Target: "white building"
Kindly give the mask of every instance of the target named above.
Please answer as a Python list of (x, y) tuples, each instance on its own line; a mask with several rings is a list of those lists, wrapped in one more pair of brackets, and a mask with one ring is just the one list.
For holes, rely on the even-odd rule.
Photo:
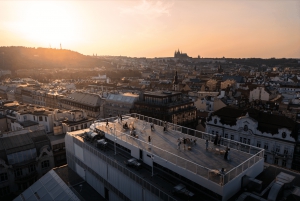
[[(264, 150), (260, 148), (229, 140), (224, 140), (221, 145), (215, 146), (211, 143), (213, 136), (209, 134), (168, 123), (166, 132), (161, 125), (167, 125), (159, 120), (136, 114), (131, 114), (131, 116), (123, 116), (123, 123), (119, 122), (116, 117), (108, 119), (108, 127), (106, 121), (94, 123), (89, 129), (67, 132), (65, 139), (68, 166), (76, 172), (84, 179), (100, 194), (106, 199), (113, 200), (168, 200), (170, 201), (183, 199), (171, 193), (175, 185), (180, 183), (186, 185), (186, 188), (195, 194), (192, 199), (199, 200), (227, 200), (235, 194), (241, 189), (242, 178), (246, 175), (253, 178), (260, 174), (263, 170), (263, 160)], [(105, 133), (105, 139), (108, 144), (109, 149), (103, 150), (96, 147), (94, 139), (86, 136), (97, 136), (97, 133)], [(197, 146), (192, 142), (188, 143), (186, 149), (181, 151), (177, 149), (178, 145), (177, 138), (190, 137), (197, 140)], [(140, 162), (134, 163), (138, 166), (141, 165), (143, 169), (139, 171), (133, 168), (126, 166), (125, 162), (132, 158), (139, 159)], [(226, 147), (230, 147), (231, 162), (226, 161), (222, 154)], [(122, 125), (127, 122), (130, 128), (135, 128), (135, 137), (132, 136), (132, 130), (124, 130)], [(206, 139), (209, 140), (209, 149), (206, 151), (205, 144)], [(219, 175), (219, 170), (223, 167), (226, 171)], [(150, 122), (154, 123), (154, 132), (150, 127)]]
[(294, 121), (286, 117), (262, 112), (255, 109), (246, 109), (246, 110), (229, 107), (225, 107), (215, 112), (207, 119), (206, 132), (216, 135), (220, 135), (225, 139), (229, 139), (242, 142), (254, 146), (264, 148), (265, 152), (264, 158), (267, 163), (273, 164), (288, 168), (291, 168), (293, 157), (294, 149), (297, 137), (294, 131), (296, 124)]

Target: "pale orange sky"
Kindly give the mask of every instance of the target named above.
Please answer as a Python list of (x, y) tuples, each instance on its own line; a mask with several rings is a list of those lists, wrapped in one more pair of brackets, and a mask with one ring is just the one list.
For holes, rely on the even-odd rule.
[(190, 56), (195, 57), (199, 56), (204, 57), (257, 57), (268, 58), (273, 57), (300, 58), (300, 1), (289, 1), (285, 0), (271, 1), (248, 1), (244, 0), (240, 1), (235, 0), (213, 1), (196, 0), (188, 1), (106, 1), (102, 0), (96, 1), (47, 1), (0, 1), (0, 46), (13, 46), (46, 47), (59, 48), (61, 42), (63, 48), (72, 50), (87, 54), (140, 57), (162, 57), (173, 56), (175, 49), (179, 48)]

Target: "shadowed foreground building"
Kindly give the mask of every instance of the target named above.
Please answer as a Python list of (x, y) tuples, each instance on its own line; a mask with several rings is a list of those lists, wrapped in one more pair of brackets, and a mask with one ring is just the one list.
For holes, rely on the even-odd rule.
[[(128, 116), (123, 116), (123, 123), (119, 122), (117, 117), (108, 119), (108, 126), (106, 120), (94, 123), (89, 129), (67, 132), (65, 140), (68, 166), (84, 179), (101, 195), (108, 200), (166, 200), (170, 201), (177, 200), (228, 200), (242, 188), (241, 184), (244, 177), (254, 178), (263, 171), (263, 160), (264, 150), (253, 146), (230, 140), (225, 140), (219, 145), (213, 145), (214, 137), (210, 134), (168, 123), (166, 132), (163, 128), (164, 121), (137, 114), (132, 114)], [(182, 183), (189, 191), (193, 192), (194, 197), (187, 197), (173, 194), (174, 186)], [(183, 143), (178, 151), (178, 138), (192, 138), (192, 142), (188, 141), (184, 148)], [(104, 137), (107, 143), (105, 148), (96, 146), (98, 137)], [(139, 159), (135, 167), (142, 167), (138, 169), (126, 165), (132, 158)], [(224, 160), (224, 152), (227, 146), (230, 147), (230, 160)], [(210, 143), (206, 151), (205, 143), (206, 139)], [(122, 128), (125, 123), (129, 124), (129, 129)], [(154, 129), (150, 129), (150, 123), (154, 123)]]
[(9, 135), (5, 134), (0, 138), (0, 200), (9, 200), (16, 195), (17, 195), (24, 190), (52, 168), (54, 167), (53, 153), (51, 147), (50, 141), (46, 134), (44, 130), (39, 130), (37, 131), (29, 132), (24, 134), (20, 134), (16, 135), (12, 134)]

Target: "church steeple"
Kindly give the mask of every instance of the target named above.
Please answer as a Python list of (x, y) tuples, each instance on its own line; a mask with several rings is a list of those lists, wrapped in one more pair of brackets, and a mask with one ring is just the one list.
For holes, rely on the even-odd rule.
[(178, 83), (179, 85), (178, 79), (177, 70), (174, 77), (173, 85), (173, 89), (174, 91), (178, 91)]

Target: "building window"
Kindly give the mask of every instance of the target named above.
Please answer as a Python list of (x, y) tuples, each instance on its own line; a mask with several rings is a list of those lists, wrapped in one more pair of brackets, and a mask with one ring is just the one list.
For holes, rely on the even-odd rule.
[(214, 119), (214, 123), (217, 124), (217, 119)]
[(10, 191), (9, 186), (5, 186), (5, 187), (0, 188), (0, 197), (7, 195), (11, 194), (10, 193)]
[(275, 148), (276, 153), (280, 153), (280, 146), (276, 146), (276, 150)]
[(214, 131), (212, 129), (212, 134), (214, 134)]
[(35, 116), (33, 116), (33, 120), (35, 121)]
[(259, 141), (257, 141), (257, 147), (261, 147), (261, 142)]
[(60, 149), (63, 149), (65, 147), (65, 143), (60, 143), (53, 145), (53, 150), (56, 151)]
[(288, 149), (289, 148), (285, 147), (284, 152), (285, 155), (289, 154), (288, 153)]
[(286, 138), (286, 132), (283, 132), (282, 134), (282, 138)]
[(50, 160), (45, 160), (47, 161), (44, 161), (41, 163), (42, 167), (42, 169), (48, 168), (50, 166), (49, 161)]
[(42, 116), (39, 116), (39, 121), (43, 121), (43, 120)]
[(243, 138), (243, 143), (246, 144), (247, 140), (246, 138)]
[(217, 136), (219, 134), (217, 130), (216, 133)]
[(78, 130), (78, 126), (76, 126), (76, 130)]
[(27, 116), (25, 114), (24, 117), (24, 121), (27, 120)]
[(231, 140), (234, 140), (234, 135), (231, 135)]
[(251, 140), (249, 139), (247, 139), (247, 144), (251, 145), (250, 144)]
[(267, 162), (267, 155), (264, 155), (264, 162)]
[(22, 176), (22, 169), (20, 168), (18, 168), (14, 170), (15, 177), (17, 177)]
[(31, 173), (37, 170), (36, 169), (36, 168), (34, 164), (30, 165), (29, 164), (28, 169), (29, 173)]
[(44, 117), (45, 121), (46, 123), (47, 121), (47, 117)]
[(0, 176), (0, 182), (2, 182), (8, 180), (8, 178), (7, 173), (1, 173)]
[(241, 137), (240, 137), (240, 141), (241, 143), (243, 138)]
[(274, 163), (276, 165), (278, 165), (278, 158), (275, 158)]
[(286, 167), (286, 160), (283, 160), (282, 163), (282, 167)]
[(225, 138), (228, 138), (228, 134), (226, 132), (225, 134)]
[(244, 125), (244, 131), (248, 131), (248, 126), (246, 125)]
[(267, 150), (268, 150), (268, 143), (265, 143), (264, 145), (264, 149)]
[(71, 127), (71, 131), (74, 131), (74, 127)]

